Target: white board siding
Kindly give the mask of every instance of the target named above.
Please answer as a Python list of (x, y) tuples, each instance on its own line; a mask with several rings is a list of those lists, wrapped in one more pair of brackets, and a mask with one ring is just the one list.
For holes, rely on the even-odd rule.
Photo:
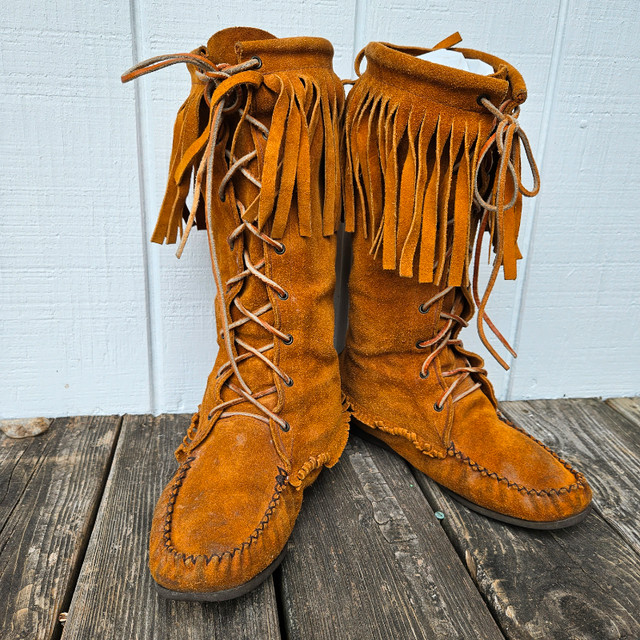
[(13, 3), (4, 7), (1, 31), (1, 88), (2, 103), (0, 197), (2, 227), (0, 231), (0, 414), (4, 417), (145, 411), (148, 407), (148, 380), (144, 268), (140, 222), (134, 99), (130, 93), (122, 91), (116, 71), (131, 61), (129, 3), (120, 0), (107, 3), (77, 3), (73, 6), (36, 2)]
[[(187, 70), (174, 67), (122, 87), (118, 76), (135, 60), (162, 53), (193, 49), (216, 30), (238, 24), (255, 25), (281, 36), (316, 35), (330, 38), (336, 50), (336, 71), (351, 78), (353, 54), (372, 39), (428, 46), (459, 29), (465, 46), (490, 51), (521, 69), (530, 91), (520, 119), (542, 165), (543, 191), (536, 201), (526, 205), (520, 244), (526, 256), (517, 282), (499, 281), (489, 306), (492, 318), (518, 348), (519, 357), (508, 374), (489, 359), (487, 365), (501, 397), (518, 398), (640, 394), (640, 237), (637, 224), (640, 73), (639, 6), (629, 0), (615, 0), (607, 3), (542, 0), (536, 3), (423, 1), (219, 2), (207, 9), (192, 0), (87, 3), (75, 2), (22, 2), (7, 6), (0, 30), (0, 88), (3, 102), (0, 252), (0, 417), (97, 413), (190, 411), (199, 403), (215, 354), (214, 293), (204, 234), (193, 234), (180, 261), (174, 258), (174, 248), (147, 244), (164, 191), (174, 117), (190, 88)], [(466, 344), (482, 352), (473, 328), (463, 332)]]

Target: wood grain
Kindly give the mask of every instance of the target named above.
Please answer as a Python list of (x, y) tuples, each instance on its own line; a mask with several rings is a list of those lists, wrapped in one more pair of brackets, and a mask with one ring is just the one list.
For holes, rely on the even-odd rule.
[(289, 640), (342, 638), (369, 640), (395, 638), (479, 638), (491, 640), (503, 637), (403, 461), (393, 454), (352, 437), (336, 468), (323, 471), (318, 481), (306, 492), (305, 502), (280, 572), (285, 627)]
[(121, 420), (117, 417), (57, 418), (46, 433), (33, 438), (12, 440), (3, 436), (0, 440), (0, 484), (2, 488), (0, 503), (0, 622), (3, 638), (32, 640), (52, 638), (57, 631), (58, 615), (68, 603), (104, 485)]
[(633, 397), (631, 398), (611, 398), (604, 401), (610, 406), (626, 417), (627, 419), (636, 424), (640, 430), (640, 397)]
[[(598, 509), (605, 517), (594, 511), (581, 525), (555, 532), (530, 531), (502, 524), (479, 515), (461, 506), (442, 492), (439, 487), (425, 476), (416, 472), (416, 478), (434, 508), (445, 513), (443, 526), (507, 637), (517, 640), (562, 640), (626, 638), (640, 638), (640, 559), (627, 540), (633, 529), (633, 517), (625, 511), (634, 503), (636, 488), (627, 482), (617, 483), (615, 452), (628, 466), (634, 458), (622, 440), (628, 424), (602, 403), (588, 399), (505, 403), (501, 407), (512, 419), (549, 444), (585, 471), (594, 489)], [(624, 527), (612, 525), (615, 516), (626, 520)]]
[(506, 414), (513, 420), (560, 453), (585, 474), (594, 492), (594, 503), (599, 512), (614, 529), (640, 554), (640, 445), (640, 428), (600, 400), (590, 399), (570, 400), (542, 400), (506, 403), (502, 405)]
[(191, 640), (238, 639), (247, 640), (280, 638), (273, 580), (269, 580), (254, 592), (234, 601), (218, 604), (175, 602), (161, 599), (156, 593), (147, 566), (148, 533), (155, 503), (162, 489), (177, 467), (173, 452), (189, 426), (189, 416), (164, 415), (157, 418), (146, 416), (126, 416), (102, 502), (63, 633), (63, 640), (123, 639), (152, 640), (187, 639)]

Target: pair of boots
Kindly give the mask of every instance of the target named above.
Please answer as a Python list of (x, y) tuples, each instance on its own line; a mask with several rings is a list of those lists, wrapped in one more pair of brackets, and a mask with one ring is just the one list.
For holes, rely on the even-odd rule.
[[(507, 279), (516, 277), (517, 239), (522, 197), (537, 191), (537, 171), (516, 116), (527, 91), (518, 70), (502, 60), (480, 52), (457, 48), (467, 58), (484, 60), (494, 71), (486, 76), (442, 66), (417, 57), (429, 50), (371, 42), (358, 57), (356, 68), (365, 56), (368, 64), (345, 100), (343, 85), (332, 69), (333, 46), (323, 38), (278, 38), (252, 27), (222, 30), (193, 53), (158, 57), (139, 64), (123, 76), (124, 81), (175, 63), (187, 63), (193, 86), (176, 119), (168, 186), (152, 241), (173, 243), (181, 236), (180, 253), (193, 224), (207, 230), (217, 294), (215, 302), (219, 351), (202, 402), (176, 455), (180, 466), (157, 504), (150, 539), (150, 568), (161, 594), (171, 598), (213, 601), (236, 597), (259, 585), (279, 563), (301, 507), (304, 489), (338, 460), (348, 438), (350, 421), (367, 435), (387, 445), (474, 510), (509, 523), (540, 529), (566, 527), (586, 517), (592, 496), (584, 477), (540, 442), (509, 422), (500, 412), (480, 357), (464, 349), (458, 335), (478, 307), (478, 327), (484, 342), (499, 357), (484, 335), (484, 325), (494, 328), (484, 309), (500, 267)], [(347, 231), (354, 232), (347, 345), (339, 360), (333, 346), (336, 235), (343, 213)], [(496, 255), (487, 291), (480, 296), (471, 264), (487, 231)], [(520, 181), (521, 145), (534, 171), (535, 187), (529, 192)], [(453, 35), (435, 48), (450, 48), (460, 40)]]

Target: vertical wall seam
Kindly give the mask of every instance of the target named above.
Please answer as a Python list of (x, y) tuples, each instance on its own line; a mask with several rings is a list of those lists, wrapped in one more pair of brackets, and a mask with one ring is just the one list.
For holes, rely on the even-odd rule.
[[(548, 140), (553, 108), (556, 100), (556, 91), (564, 41), (569, 4), (569, 0), (560, 0), (559, 12), (556, 27), (549, 74), (546, 85), (537, 157), (540, 166), (544, 167), (547, 154)], [(516, 293), (513, 307), (518, 310), (512, 322), (510, 333), (510, 343), (518, 353), (523, 323), (524, 307), (530, 279), (530, 269), (537, 226), (537, 221), (540, 202), (540, 195), (533, 202), (526, 230), (524, 246), (526, 246), (521, 269), (521, 275), (516, 288)], [(512, 400), (516, 364), (517, 360), (511, 357), (510, 368), (507, 372), (506, 391), (505, 395), (507, 400)]]
[[(149, 411), (155, 414), (157, 408), (156, 385), (156, 360), (154, 351), (155, 333), (155, 299), (150, 270), (149, 252), (147, 245), (147, 203), (146, 190), (148, 175), (145, 159), (144, 144), (144, 133), (148, 130), (146, 114), (144, 113), (142, 89), (139, 82), (134, 81), (134, 89), (138, 174), (140, 201), (140, 217), (145, 296), (146, 328)], [(133, 64), (137, 63), (141, 58), (140, 46), (141, 28), (136, 4), (137, 0), (129, 0), (131, 31), (132, 53)]]
[(354, 20), (353, 43), (352, 56), (354, 60), (361, 48), (365, 46), (364, 40), (365, 34), (365, 30), (366, 0), (355, 0), (354, 11)]

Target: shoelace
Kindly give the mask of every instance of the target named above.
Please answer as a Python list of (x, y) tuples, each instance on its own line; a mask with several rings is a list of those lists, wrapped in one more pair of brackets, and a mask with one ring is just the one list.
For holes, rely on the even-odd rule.
[[(490, 343), (484, 329), (484, 322), (513, 357), (517, 357), (516, 353), (488, 316), (486, 307), (504, 260), (505, 250), (505, 213), (514, 207), (520, 194), (527, 197), (534, 197), (540, 190), (540, 176), (528, 139), (517, 119), (521, 108), (514, 101), (507, 101), (498, 108), (485, 97), (481, 97), (479, 101), (486, 109), (494, 115), (497, 123), (495, 130), (481, 150), (474, 181), (474, 197), (483, 212), (477, 235), (475, 252), (472, 293), (477, 307), (477, 327), (478, 333), (485, 347), (502, 367), (508, 370), (509, 366)], [(484, 294), (480, 297), (478, 289), (478, 280), (479, 266), (483, 238), (489, 224), (491, 224), (491, 234), (495, 242), (495, 256), (492, 270)], [(481, 175), (483, 161), (494, 145), (499, 156), (491, 202), (487, 202), (480, 193)], [(533, 178), (533, 186), (530, 190), (523, 186), (519, 169), (519, 144), (522, 144)], [(507, 179), (510, 175), (512, 182), (511, 189), (512, 195), (509, 201), (505, 203), (509, 187)]]
[[(246, 165), (258, 155), (256, 149), (239, 158), (234, 154), (238, 131), (246, 123), (258, 129), (266, 139), (269, 134), (269, 129), (249, 114), (253, 93), (263, 83), (263, 76), (254, 70), (261, 66), (261, 60), (256, 57), (234, 66), (226, 64), (214, 64), (205, 57), (194, 53), (182, 53), (154, 57), (139, 63), (123, 74), (122, 81), (126, 82), (165, 67), (180, 63), (186, 63), (195, 67), (198, 79), (206, 83), (204, 96), (209, 108), (209, 121), (204, 131), (185, 153), (180, 165), (192, 162), (198, 153), (202, 153), (195, 180), (193, 205), (177, 253), (180, 257), (194, 222), (204, 182), (205, 214), (211, 252), (214, 277), (220, 303), (219, 316), (222, 325), (220, 332), (228, 358), (216, 373), (218, 377), (234, 372), (224, 384), (238, 396), (220, 403), (211, 410), (208, 417), (212, 422), (234, 416), (247, 416), (269, 424), (272, 419), (284, 432), (290, 429), (288, 422), (265, 406), (260, 400), (278, 391), (275, 385), (254, 393), (239, 371), (238, 364), (252, 357), (260, 360), (290, 387), (294, 381), (263, 354), (275, 348), (275, 341), (257, 348), (235, 336), (235, 330), (248, 322), (254, 322), (274, 337), (290, 345), (294, 336), (284, 333), (260, 317), (272, 309), (271, 302), (254, 311), (246, 308), (235, 294), (230, 300), (227, 295), (237, 284), (250, 277), (256, 277), (268, 288), (272, 289), (281, 300), (289, 296), (284, 289), (261, 271), (265, 266), (264, 258), (254, 264), (247, 250), (243, 251), (243, 269), (223, 284), (213, 236), (213, 177), (215, 149), (225, 116), (236, 113), (239, 117), (229, 150), (225, 151), (228, 169), (219, 186), (217, 195), (223, 202), (232, 178), (238, 172), (260, 189), (262, 185), (259, 179), (248, 170)], [(236, 198), (236, 203), (241, 222), (228, 237), (230, 249), (241, 234), (251, 234), (280, 253), (284, 253), (285, 246), (242, 218), (246, 210), (253, 207), (259, 198), (260, 193), (247, 208)], [(259, 413), (226, 410), (245, 401), (253, 405)], [(232, 322), (226, 310), (232, 303), (243, 317)], [(184, 440), (193, 440), (199, 421), (194, 419)], [(234, 346), (242, 347), (246, 352), (237, 355)], [(230, 382), (234, 375), (237, 382)]]
[[(469, 324), (460, 315), (440, 310), (439, 318), (446, 321), (445, 325), (432, 339), (418, 342), (416, 345), (419, 349), (433, 347), (432, 351), (423, 363), (419, 376), (424, 379), (429, 376), (429, 367), (442, 351), (451, 346), (462, 346), (462, 340), (453, 338), (452, 334), (460, 327), (465, 327)], [(435, 411), (442, 411), (446, 401), (463, 382), (475, 372), (486, 376), (486, 370), (479, 367), (465, 366), (440, 373), (444, 378), (457, 377), (454, 381), (445, 391), (441, 397), (434, 405)], [(428, 308), (455, 289), (455, 287), (448, 287), (418, 307), (421, 313), (428, 313)], [(482, 386), (478, 381), (451, 399), (453, 404)]]
[[(516, 353), (486, 313), (486, 307), (504, 259), (505, 247), (505, 213), (514, 207), (520, 194), (527, 197), (533, 197), (539, 192), (540, 184), (539, 174), (528, 139), (518, 122), (519, 105), (512, 101), (506, 101), (499, 109), (484, 96), (478, 100), (496, 119), (495, 130), (481, 149), (474, 180), (474, 199), (483, 212), (478, 229), (475, 250), (472, 292), (477, 308), (477, 323), (478, 333), (484, 345), (495, 359), (507, 370), (508, 365), (489, 342), (484, 329), (484, 323), (515, 358)], [(430, 340), (418, 342), (416, 346), (420, 348), (434, 347), (432, 351), (421, 367), (420, 376), (426, 379), (429, 367), (441, 352), (449, 346), (462, 346), (462, 340), (451, 338), (458, 328), (468, 326), (468, 322), (452, 312), (440, 311), (439, 318), (447, 321), (442, 330)], [(483, 295), (479, 296), (478, 275), (483, 236), (489, 225), (492, 237), (495, 241), (496, 253), (491, 274)], [(479, 367), (466, 366), (442, 372), (442, 377), (457, 377), (434, 405), (435, 411), (442, 411), (445, 402), (465, 379), (475, 373), (486, 376), (486, 370)], [(491, 202), (487, 202), (480, 193), (481, 177), (484, 159), (494, 145), (499, 157), (492, 192)], [(522, 144), (533, 178), (533, 187), (529, 190), (523, 186), (519, 170), (519, 154), (518, 143)], [(452, 291), (455, 287), (448, 287), (420, 306), (420, 311), (426, 314), (426, 309)], [(453, 404), (483, 385), (477, 382), (452, 398)], [(510, 200), (506, 202), (508, 190), (512, 191)], [(512, 182), (510, 190), (507, 180), (510, 175)]]

